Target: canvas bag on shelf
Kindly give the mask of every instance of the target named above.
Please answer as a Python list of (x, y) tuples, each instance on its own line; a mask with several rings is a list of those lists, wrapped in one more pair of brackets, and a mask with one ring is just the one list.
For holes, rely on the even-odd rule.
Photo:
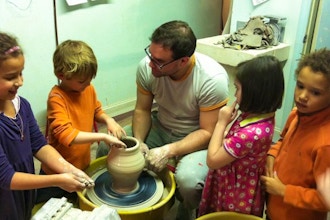
[(226, 48), (230, 48), (239, 50), (248, 49), (265, 49), (271, 46), (275, 46), (279, 44), (280, 29), (277, 24), (270, 23), (266, 23), (264, 17), (260, 16), (252, 17), (250, 19), (244, 27), (244, 28), (238, 30), (224, 39), (221, 43)]

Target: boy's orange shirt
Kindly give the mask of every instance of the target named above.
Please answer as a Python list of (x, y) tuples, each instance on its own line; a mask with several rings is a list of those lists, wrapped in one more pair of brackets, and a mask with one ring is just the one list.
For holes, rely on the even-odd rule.
[(329, 108), (310, 116), (300, 116), (295, 107), (290, 114), (283, 131), (281, 135), (282, 139), (273, 146), (267, 153), (275, 157), (274, 168), (279, 178), (286, 187), (284, 198), (279, 196), (269, 195), (267, 207), (267, 211), (271, 219), (291, 220), (316, 219), (326, 219), (326, 207), (323, 203), (321, 198), (316, 188), (316, 177), (323, 173), (330, 165), (330, 137), (329, 133), (330, 129), (330, 108)]
[[(48, 130), (48, 140), (49, 144), (56, 148), (65, 159), (78, 168), (83, 170), (87, 168), (90, 162), (90, 146), (92, 143), (70, 145), (71, 143), (76, 137), (80, 131), (91, 132), (93, 131), (94, 119), (104, 113), (101, 104), (98, 100), (94, 87), (90, 85), (81, 93), (63, 91), (60, 87), (54, 86), (50, 92), (48, 97), (47, 108)], [(52, 173), (52, 171), (42, 163), (42, 169), (48, 174)]]

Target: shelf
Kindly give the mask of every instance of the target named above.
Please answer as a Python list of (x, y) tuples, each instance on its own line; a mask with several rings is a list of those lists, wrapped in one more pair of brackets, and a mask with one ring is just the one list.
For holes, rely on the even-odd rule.
[(230, 35), (218, 35), (213, 37), (198, 39), (197, 42), (196, 51), (209, 56), (216, 60), (219, 63), (235, 67), (241, 62), (247, 60), (252, 59), (253, 57), (265, 55), (273, 55), (279, 59), (280, 62), (288, 60), (290, 45), (283, 43), (278, 44), (280, 45), (275, 46), (265, 49), (259, 49), (237, 50), (223, 47), (222, 44), (216, 44), (224, 39)]

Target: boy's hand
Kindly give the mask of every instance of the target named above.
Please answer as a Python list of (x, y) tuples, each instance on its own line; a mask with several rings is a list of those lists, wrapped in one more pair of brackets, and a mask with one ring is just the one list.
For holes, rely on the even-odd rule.
[(113, 120), (112, 122), (107, 125), (108, 129), (108, 133), (118, 138), (118, 139), (122, 139), (122, 137), (126, 136), (126, 132), (125, 131), (118, 123)]
[(263, 183), (265, 187), (267, 192), (273, 195), (278, 195), (284, 197), (285, 191), (286, 186), (281, 182), (276, 173), (275, 171), (274, 173), (274, 178), (265, 176), (261, 176), (261, 180)]
[(111, 147), (113, 146), (116, 147), (121, 148), (125, 148), (127, 147), (125, 143), (120, 140), (116, 137), (109, 134), (107, 134), (105, 140), (103, 141)]
[(275, 158), (273, 156), (269, 155), (268, 155), (266, 159), (265, 174), (268, 177), (274, 177), (273, 166), (274, 166), (274, 162)]

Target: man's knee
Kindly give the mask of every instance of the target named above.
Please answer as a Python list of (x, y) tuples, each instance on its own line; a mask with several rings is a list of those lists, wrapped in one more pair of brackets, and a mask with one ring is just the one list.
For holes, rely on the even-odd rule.
[(197, 208), (198, 204), (199, 204), (202, 192), (204, 186), (205, 178), (207, 174), (208, 168), (206, 164), (206, 150), (204, 151), (200, 151), (189, 154), (184, 157), (180, 160), (176, 169), (175, 178), (177, 185), (178, 195), (178, 199), (183, 201), (186, 206), (192, 208)]

